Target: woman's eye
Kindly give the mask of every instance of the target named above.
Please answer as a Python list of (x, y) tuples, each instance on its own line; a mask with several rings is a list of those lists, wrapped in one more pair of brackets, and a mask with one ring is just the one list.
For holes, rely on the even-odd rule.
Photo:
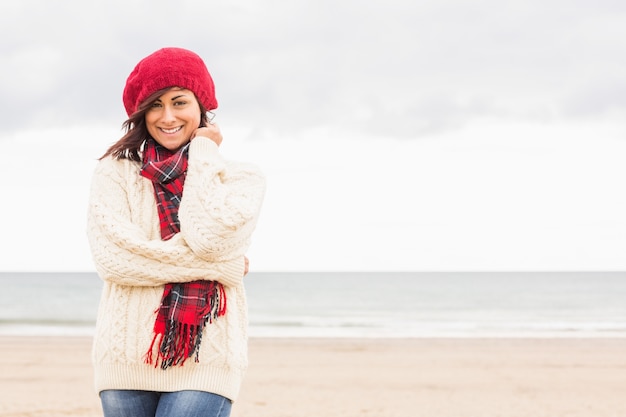
[(162, 104), (158, 102), (154, 102), (156, 103), (152, 103), (151, 108), (157, 108), (162, 107)]
[(185, 101), (177, 101), (173, 104), (176, 106), (181, 106), (187, 104), (187, 102)]

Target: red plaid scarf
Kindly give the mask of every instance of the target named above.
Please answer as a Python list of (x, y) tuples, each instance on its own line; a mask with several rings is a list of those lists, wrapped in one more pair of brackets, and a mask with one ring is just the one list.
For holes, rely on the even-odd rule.
[[(226, 295), (222, 285), (214, 281), (195, 281), (186, 283), (166, 284), (154, 327), (154, 337), (146, 356), (146, 363), (153, 364), (153, 349), (158, 340), (159, 348), (155, 367), (160, 363), (162, 369), (177, 365), (183, 365), (186, 359), (195, 355), (195, 362), (199, 361), (198, 355), (204, 326), (213, 319), (226, 314)], [(187, 166), (189, 143), (177, 151), (172, 152), (150, 139), (145, 145), (141, 175), (149, 179), (153, 182), (160, 223), (161, 238), (166, 241), (180, 231), (180, 224), (178, 218), (178, 210), (182, 195)]]

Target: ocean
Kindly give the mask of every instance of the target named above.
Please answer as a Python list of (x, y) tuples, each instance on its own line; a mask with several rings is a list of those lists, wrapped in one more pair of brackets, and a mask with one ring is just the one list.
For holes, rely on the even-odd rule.
[[(251, 337), (345, 337), (368, 338), (473, 337), (626, 337), (626, 272), (276, 272), (251, 272), (245, 279), (248, 299)], [(95, 273), (45, 273), (5, 272), (0, 274), (0, 335), (92, 335), (102, 282)]]

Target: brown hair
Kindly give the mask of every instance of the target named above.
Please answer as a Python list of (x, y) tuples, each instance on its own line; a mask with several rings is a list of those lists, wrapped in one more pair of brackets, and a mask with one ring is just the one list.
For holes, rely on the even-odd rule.
[[(99, 159), (103, 159), (109, 155), (116, 159), (128, 159), (134, 161), (141, 161), (141, 149), (144, 142), (151, 137), (147, 129), (145, 122), (145, 115), (155, 101), (168, 91), (175, 87), (169, 87), (157, 91), (147, 97), (139, 106), (136, 112), (131, 115), (122, 125), (126, 133), (116, 142), (108, 148), (108, 149)], [(198, 100), (201, 113), (201, 118), (200, 127), (206, 126), (209, 120), (207, 115), (207, 111), (201, 102)]]

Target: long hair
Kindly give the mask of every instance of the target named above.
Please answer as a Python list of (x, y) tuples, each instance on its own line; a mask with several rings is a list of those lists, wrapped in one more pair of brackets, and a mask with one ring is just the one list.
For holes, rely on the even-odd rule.
[[(99, 158), (100, 160), (106, 157), (111, 156), (116, 159), (128, 159), (134, 161), (142, 161), (141, 150), (145, 141), (151, 137), (147, 129), (145, 121), (145, 116), (148, 111), (156, 100), (168, 91), (176, 87), (169, 87), (157, 91), (146, 98), (139, 106), (136, 112), (129, 117), (122, 125), (125, 134), (119, 140), (109, 147), (107, 151)], [(200, 127), (206, 126), (209, 121), (206, 108), (202, 104), (196, 97), (200, 108), (201, 118)]]

